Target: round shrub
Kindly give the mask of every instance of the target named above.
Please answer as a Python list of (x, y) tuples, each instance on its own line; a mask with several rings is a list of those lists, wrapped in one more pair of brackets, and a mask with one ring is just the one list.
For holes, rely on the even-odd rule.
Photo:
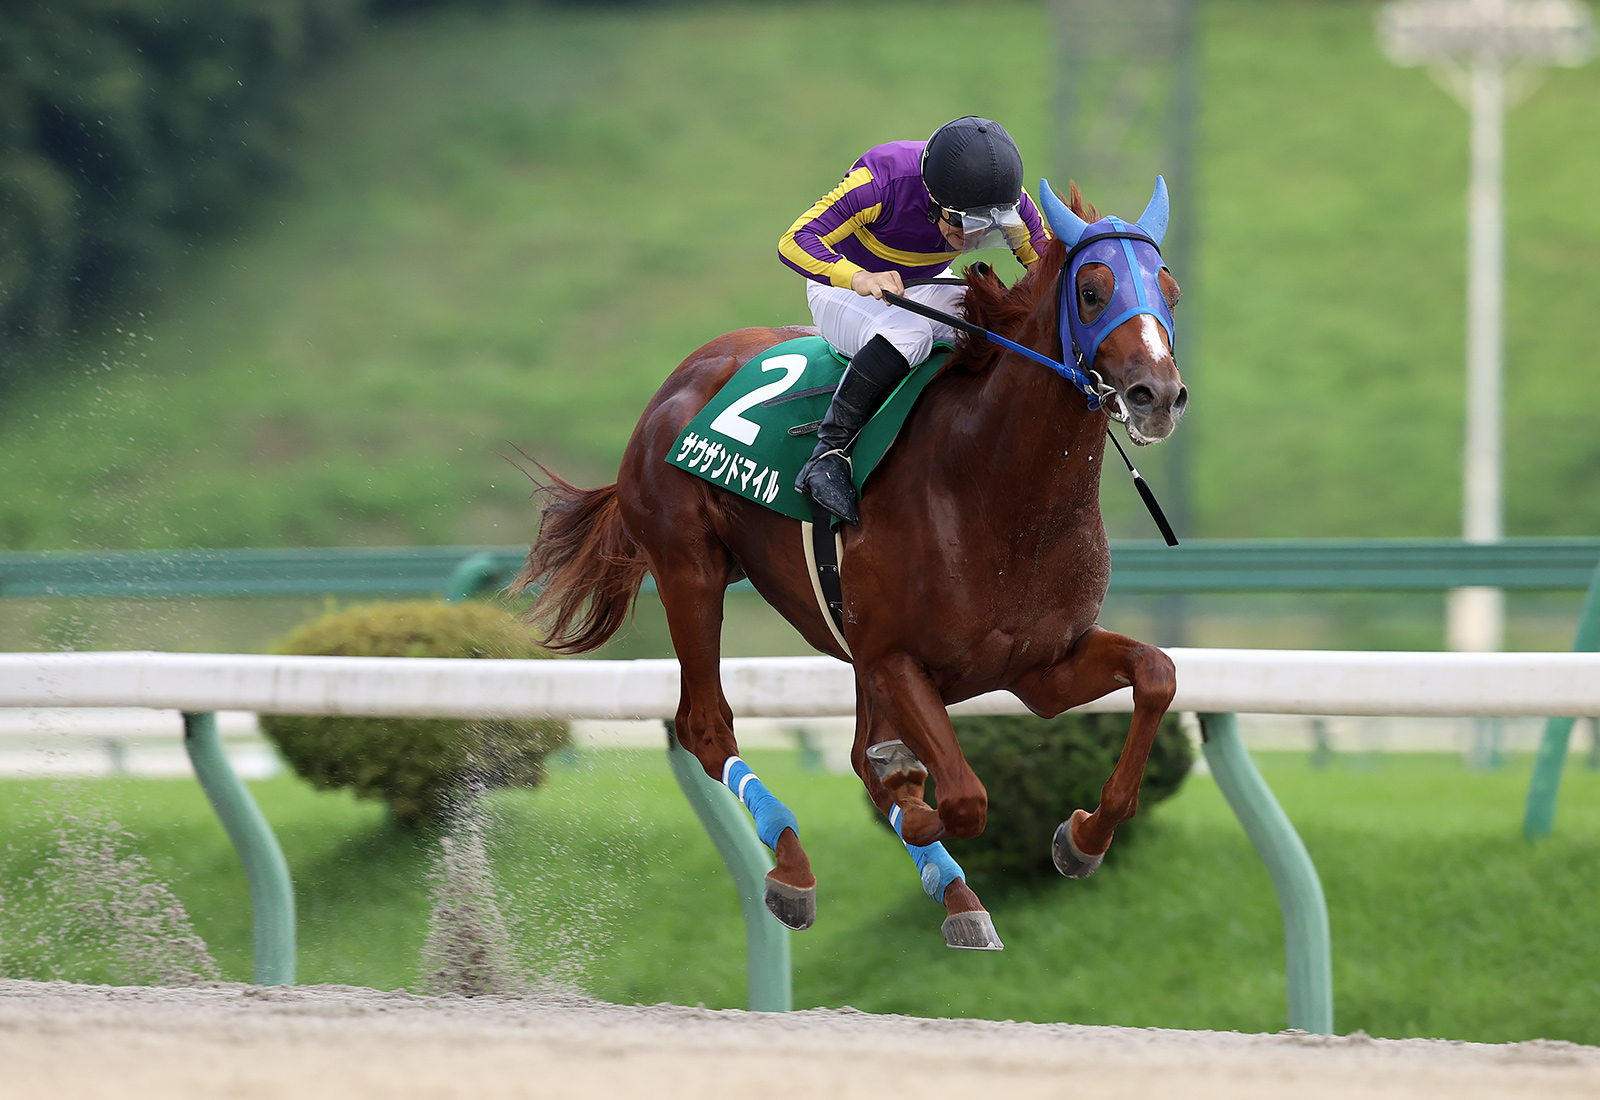
[[(1113, 770), (1127, 736), (1129, 714), (1070, 713), (1048, 720), (1030, 716), (957, 717), (952, 720), (966, 759), (987, 788), (989, 798), (986, 828), (977, 839), (944, 841), (968, 873), (1003, 883), (1057, 875), (1049, 853), (1055, 828), (1077, 808), (1093, 811), (1098, 806), (1100, 789)], [(1176, 714), (1168, 714), (1158, 727), (1141, 786), (1138, 816), (1118, 828), (1113, 851), (1118, 851), (1139, 828), (1148, 809), (1177, 791), (1193, 764), (1193, 750)], [(928, 802), (936, 805), (937, 793), (930, 779)]]
[[(279, 715), (262, 715), (262, 727), (297, 774), (320, 789), (350, 788), (360, 797), (385, 799), (397, 822), (412, 828), (444, 811), (463, 791), (505, 786), (535, 787), (542, 779), (544, 757), (568, 742), (565, 722)], [(326, 614), (297, 628), (273, 649), (275, 653), (308, 655), (469, 658), (546, 658), (551, 655), (533, 642), (509, 613), (486, 604), (419, 601), (361, 606)]]

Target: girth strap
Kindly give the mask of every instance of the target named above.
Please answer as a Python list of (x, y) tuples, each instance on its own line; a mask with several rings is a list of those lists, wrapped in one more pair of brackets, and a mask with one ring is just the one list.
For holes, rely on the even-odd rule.
[(853, 657), (843, 634), (844, 623), (839, 548), (832, 525), (833, 515), (813, 501), (811, 522), (802, 524), (802, 536), (808, 569), (811, 574), (814, 594), (825, 615), (825, 621), (834, 637), (847, 656)]

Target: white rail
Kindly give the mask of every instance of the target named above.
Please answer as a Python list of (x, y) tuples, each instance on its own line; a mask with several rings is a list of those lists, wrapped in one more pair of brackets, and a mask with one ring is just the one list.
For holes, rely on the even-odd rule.
[[(202, 711), (481, 718), (672, 718), (678, 704), (679, 674), (676, 661), (521, 661), (316, 657), (121, 652), (0, 654), (0, 707), (134, 707)], [(1600, 716), (1600, 653), (1505, 653), (1359, 652), (1172, 649), (1180, 686), (1173, 708), (1186, 711), (1337, 715), (1498, 716)], [(854, 685), (849, 667), (826, 657), (724, 659), (723, 688), (737, 717), (804, 717), (846, 715), (854, 712)], [(955, 713), (1017, 713), (1024, 708), (1008, 693), (993, 693), (956, 705)], [(1131, 692), (1125, 689), (1083, 709), (1131, 710)]]
[[(246, 864), (255, 916), (257, 982), (293, 983), (295, 908), (288, 868), (270, 828), (221, 753), (212, 712), (220, 710), (337, 715), (531, 718), (661, 719), (675, 714), (680, 676), (676, 661), (502, 661), (136, 653), (0, 654), (0, 707), (138, 707), (183, 710), (190, 759)], [(1600, 716), (1600, 653), (1481, 654), (1324, 652), (1175, 649), (1179, 686), (1175, 709), (1200, 712), (1210, 770), (1271, 872), (1284, 914), (1289, 1025), (1313, 1033), (1333, 1033), (1331, 944), (1323, 889), (1304, 846), (1239, 743), (1236, 712), (1341, 715)], [(702, 816), (740, 885), (750, 940), (751, 1007), (781, 1010), (789, 1006), (788, 949), (759, 902), (766, 859), (724, 788), (710, 781), (687, 754), (673, 766), (698, 813), (723, 801), (723, 819), (708, 810)], [(728, 659), (722, 665), (724, 690), (737, 717), (811, 717), (850, 714), (855, 708), (851, 669), (828, 658)], [(997, 692), (951, 708), (963, 713), (1008, 713), (1022, 709), (1011, 695)], [(1093, 709), (1128, 710), (1131, 695), (1126, 689), (1095, 703)]]

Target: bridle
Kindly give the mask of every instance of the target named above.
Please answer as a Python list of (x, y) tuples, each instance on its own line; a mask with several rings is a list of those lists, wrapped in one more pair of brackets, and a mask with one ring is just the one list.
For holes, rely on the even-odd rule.
[[(882, 297), (886, 302), (999, 345), (1050, 368), (1084, 394), (1090, 411), (1103, 411), (1109, 418), (1127, 426), (1128, 414), (1121, 394), (1088, 365), (1076, 339), (1072, 340), (1071, 362), (1064, 353), (1060, 360), (1053, 359), (964, 319), (885, 290)], [(1145, 241), (1155, 247), (1159, 256), (1159, 246), (1146, 234), (1118, 230), (1094, 235), (1078, 242), (1070, 249), (1057, 276), (1058, 340), (1069, 324), (1069, 315), (1065, 311), (1066, 276), (1072, 260), (1084, 247), (1105, 239), (1129, 239)], [(1114, 434), (1108, 428), (1107, 433), (1133, 478), (1136, 488), (1168, 546), (1178, 546), (1178, 540), (1150, 488), (1134, 466)], [(938, 284), (965, 285), (963, 277), (937, 276), (904, 281), (906, 286)]]
[[(1115, 230), (1086, 236), (1074, 244), (1067, 253), (1058, 272), (1056, 295), (1058, 306), (1058, 341), (1062, 346), (1062, 360), (1066, 359), (1064, 334), (1070, 329), (1073, 304), (1069, 299), (1068, 275), (1074, 258), (1089, 246), (1105, 240), (1122, 239), (1141, 241), (1151, 246), (1160, 255), (1160, 246), (1152, 237), (1142, 232)], [(1127, 424), (1128, 414), (1121, 392), (1110, 386), (1090, 365), (1074, 336), (1071, 340), (1072, 358), (1078, 375), (1084, 380), (1079, 386), (1090, 398), (1089, 409), (1103, 408), (1107, 416), (1121, 423)], [(1113, 410), (1108, 403), (1114, 400), (1117, 407)]]
[[(1090, 411), (1102, 411), (1113, 420), (1126, 424), (1127, 413), (1120, 394), (1097, 373), (1084, 367), (1082, 356), (1074, 343), (1074, 357), (1072, 362), (1054, 359), (992, 332), (964, 319), (885, 290), (883, 299), (891, 304), (947, 325), (959, 331), (983, 338), (1050, 368), (1084, 394)], [(904, 281), (907, 287), (921, 285), (964, 285), (964, 278), (940, 276)], [(1106, 404), (1113, 398), (1118, 406), (1114, 409)]]
[[(1128, 411), (1122, 394), (1091, 367), (1076, 338), (1070, 338), (1072, 357), (1066, 355), (1067, 333), (1076, 314), (1068, 312), (1072, 305), (1068, 298), (1068, 275), (1074, 258), (1086, 248), (1101, 241), (1117, 239), (1135, 240), (1148, 244), (1160, 255), (1160, 245), (1147, 233), (1125, 230), (1112, 230), (1084, 237), (1070, 248), (1057, 274), (1058, 343), (1062, 348), (1061, 359), (1053, 359), (963, 319), (887, 291), (883, 300), (974, 336), (981, 337), (1033, 360), (1055, 371), (1084, 395), (1090, 411), (1102, 411), (1112, 420), (1127, 425)], [(906, 287), (932, 284), (963, 285), (964, 279), (952, 275), (905, 280)]]

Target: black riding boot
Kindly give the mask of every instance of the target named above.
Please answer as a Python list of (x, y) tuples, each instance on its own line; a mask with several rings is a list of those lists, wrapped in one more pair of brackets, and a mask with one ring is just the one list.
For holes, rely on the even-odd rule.
[(797, 476), (796, 489), (847, 523), (858, 524), (857, 500), (848, 457), (862, 428), (912, 368), (903, 355), (880, 334), (867, 343), (850, 361), (818, 430), (816, 451)]

